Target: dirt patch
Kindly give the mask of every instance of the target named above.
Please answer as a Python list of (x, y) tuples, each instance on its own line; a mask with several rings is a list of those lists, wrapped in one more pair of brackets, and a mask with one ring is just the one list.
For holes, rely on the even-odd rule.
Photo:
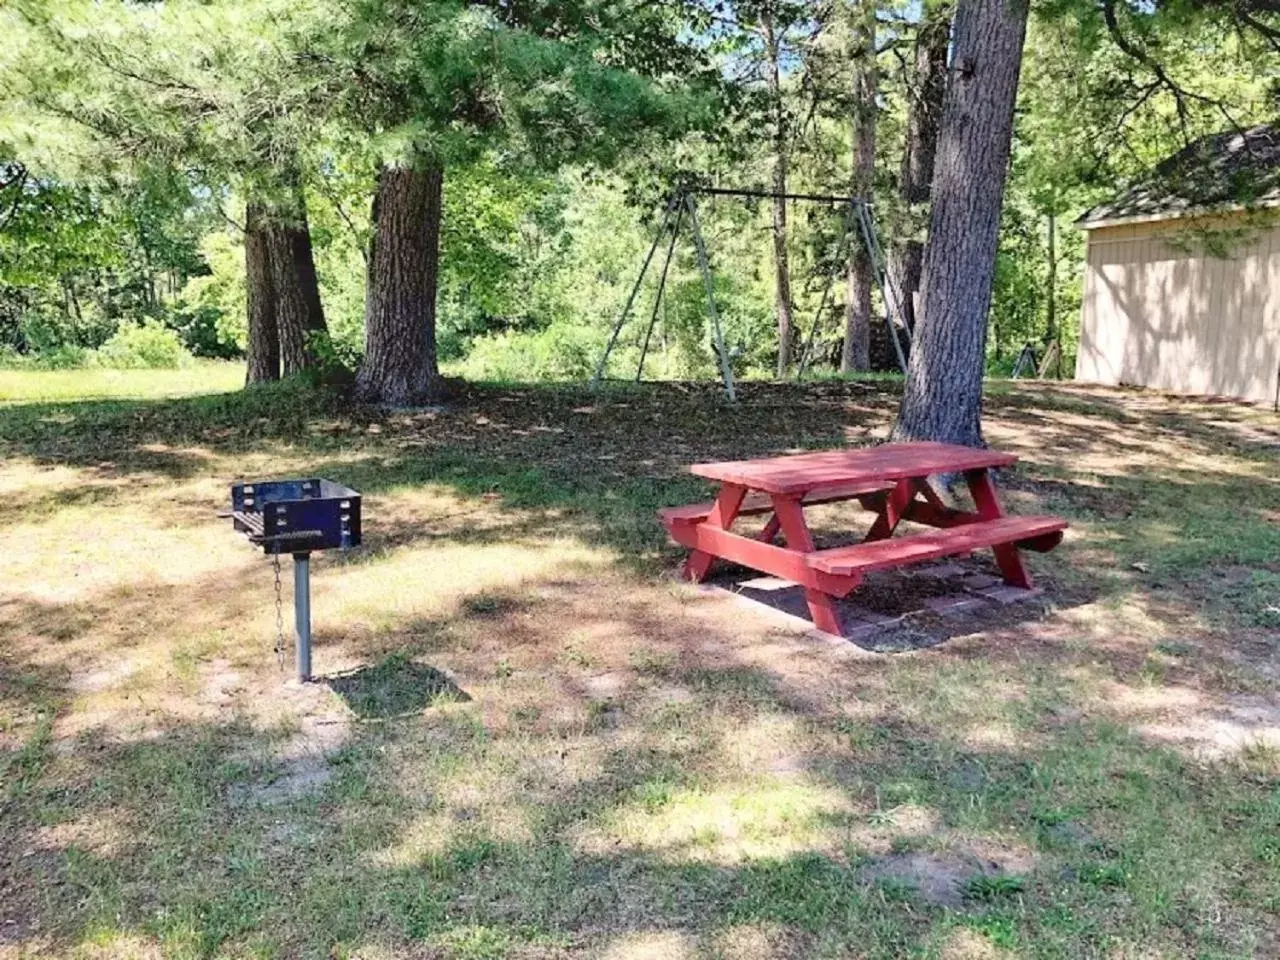
[(983, 882), (1003, 878), (1011, 880), (1029, 871), (1033, 865), (1027, 856), (1004, 850), (993, 844), (981, 844), (973, 848), (955, 852), (919, 852), (895, 853), (876, 858), (858, 868), (858, 877), (865, 883), (907, 887), (925, 903), (959, 909), (975, 894), (975, 887)]
[(1261, 747), (1268, 750), (1280, 751), (1280, 703), (1260, 696), (1222, 695), (1204, 708), (1183, 716), (1143, 724), (1137, 727), (1139, 733), (1151, 739), (1172, 744), (1202, 759), (1221, 759), (1239, 754), (1244, 751)]

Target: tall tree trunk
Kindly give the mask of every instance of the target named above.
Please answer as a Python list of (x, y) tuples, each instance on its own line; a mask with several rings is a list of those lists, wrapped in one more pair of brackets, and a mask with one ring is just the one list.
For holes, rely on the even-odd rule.
[(373, 207), (373, 234), (370, 246), (366, 309), (365, 357), (357, 376), (357, 395), (365, 401), (405, 406), (437, 398), (441, 386), (436, 356), (435, 319), (442, 203), (442, 167), (429, 162), (420, 166), (387, 166), (380, 171)]
[(924, 249), (921, 207), (929, 201), (946, 83), (952, 12), (951, 2), (933, 2), (925, 7), (915, 40), (914, 51), (913, 79), (910, 83), (905, 142), (900, 174), (898, 194), (905, 209), (904, 238), (892, 246), (888, 255), (888, 272), (902, 320), (910, 331), (915, 327), (915, 304), (920, 285)]
[[(850, 35), (852, 60), (854, 65), (853, 94), (854, 137), (851, 188), (854, 196), (869, 200), (873, 188), (875, 168), (878, 76), (875, 47), (876, 5), (868, 0), (859, 0), (851, 13)], [(871, 257), (859, 235), (859, 241), (852, 245), (847, 270), (846, 321), (841, 357), (841, 372), (846, 374), (870, 369), (870, 338), (874, 277)]]
[(282, 210), (271, 231), (271, 261), (277, 297), (276, 309), (283, 374), (289, 376), (318, 366), (318, 359), (315, 349), (315, 336), (328, 334), (319, 292), (304, 195), (299, 185), (293, 190), (294, 201), (289, 209)]
[(982, 444), (981, 413), (986, 334), (995, 266), (1000, 215), (1009, 162), (1015, 104), (1028, 14), (1028, 0), (960, 0), (955, 19), (952, 77), (945, 99), (932, 194), (929, 240), (924, 257), (921, 305), (903, 398), (894, 432), (895, 439), (933, 440), (978, 446)]
[(247, 296), (247, 364), (246, 383), (250, 384), (280, 379), (280, 354), (278, 329), (276, 318), (274, 280), (271, 264), (268, 213), (261, 203), (252, 200), (247, 203), (244, 243)]
[(788, 150), (787, 120), (780, 79), (780, 42), (771, 10), (765, 9), (761, 18), (768, 62), (766, 71), (773, 116), (772, 146), (773, 152), (772, 185), (772, 233), (775, 273), (775, 294), (778, 336), (776, 375), (779, 380), (786, 377), (790, 363), (793, 328), (792, 303), (787, 242), (788, 229), (786, 199), (788, 176)]

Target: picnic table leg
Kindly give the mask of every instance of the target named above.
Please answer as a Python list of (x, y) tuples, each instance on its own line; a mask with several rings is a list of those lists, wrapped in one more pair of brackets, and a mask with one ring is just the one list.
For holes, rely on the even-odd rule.
[[(710, 513), (704, 523), (724, 529), (731, 527), (739, 512), (747, 489), (740, 485), (726, 483), (721, 487)], [(714, 557), (705, 551), (693, 550), (686, 560), (683, 570), (684, 577), (692, 582), (700, 582), (705, 579)]]
[[(965, 477), (980, 520), (990, 520), (1005, 516), (998, 498), (989, 471), (984, 469), (965, 472)], [(1006, 583), (1026, 589), (1032, 588), (1033, 582), (1022, 560), (1017, 546), (1012, 543), (994, 545), (993, 550), (997, 564)]]
[(780, 522), (776, 514), (772, 515), (759, 535), (759, 538), (762, 542), (771, 543), (777, 535), (781, 528)]
[[(784, 535), (788, 549), (806, 553), (814, 551), (813, 540), (804, 518), (802, 506), (798, 500), (775, 494), (772, 499), (776, 518)], [(834, 598), (818, 590), (805, 587), (805, 599), (815, 626), (822, 631), (839, 636), (841, 628)]]
[(864, 538), (864, 542), (868, 542), (886, 539), (892, 535), (915, 495), (915, 482), (909, 478), (897, 482), (894, 488), (883, 499), (879, 516)]

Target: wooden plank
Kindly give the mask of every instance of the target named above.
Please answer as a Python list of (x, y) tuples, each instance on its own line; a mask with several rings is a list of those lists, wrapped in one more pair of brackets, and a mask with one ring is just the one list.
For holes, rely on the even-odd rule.
[(891, 536), (915, 496), (915, 485), (912, 479), (904, 479), (897, 482), (893, 490), (880, 506), (880, 515), (864, 538), (865, 542), (885, 539)]
[[(989, 472), (985, 470), (966, 471), (965, 478), (980, 518), (986, 522), (1005, 516)], [(991, 544), (997, 564), (1006, 583), (1027, 589), (1032, 588), (1033, 582), (1029, 572), (1022, 561), (1017, 547), (1009, 542)]]
[(740, 535), (706, 523), (677, 525), (672, 531), (672, 538), (678, 543), (696, 552), (702, 552), (839, 597), (843, 596), (853, 589), (860, 577), (854, 575), (831, 575), (817, 569), (807, 562), (809, 555)]
[[(805, 506), (839, 502), (867, 497), (891, 491), (896, 486), (892, 483), (873, 481), (824, 489), (805, 496), (801, 501)], [(714, 501), (689, 505), (661, 508), (657, 513), (664, 524), (671, 522), (701, 522), (710, 515)], [(759, 515), (773, 512), (772, 500), (764, 493), (747, 494), (738, 512), (739, 516)]]
[(930, 442), (882, 445), (863, 449), (827, 451), (764, 459), (696, 464), (690, 467), (692, 473), (709, 479), (740, 484), (754, 490), (786, 494), (814, 491), (856, 482), (871, 481), (888, 482), (943, 473), (958, 473), (970, 470), (1009, 466), (1017, 461), (1017, 456), (997, 451)]
[[(776, 494), (773, 498), (774, 514), (779, 523), (788, 548), (808, 555), (814, 551), (814, 544), (799, 500)], [(821, 590), (806, 584), (805, 594), (806, 602), (815, 626), (830, 634), (839, 635), (841, 631), (839, 617), (832, 598)]]
[(869, 542), (811, 553), (804, 560), (816, 571), (842, 576), (918, 563), (1002, 544), (1014, 545), (1019, 541), (1045, 537), (1066, 530), (1067, 522), (1054, 516), (1005, 517), (898, 538)]
[[(727, 530), (734, 522), (747, 492), (744, 487), (726, 482), (719, 492), (707, 520), (697, 526), (723, 529)], [(700, 582), (705, 578), (716, 555), (712, 552), (696, 549), (687, 557), (684, 567), (684, 576), (692, 582)]]

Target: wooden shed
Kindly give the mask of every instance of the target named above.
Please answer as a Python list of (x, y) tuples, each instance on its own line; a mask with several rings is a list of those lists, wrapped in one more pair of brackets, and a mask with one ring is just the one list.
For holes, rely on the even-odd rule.
[(1087, 255), (1076, 379), (1101, 383), (1148, 386), (1176, 392), (1276, 402), (1280, 395), (1280, 128), (1270, 125), (1203, 138), (1161, 164), (1151, 177), (1113, 200), (1087, 211), (1075, 224), (1087, 232)]

